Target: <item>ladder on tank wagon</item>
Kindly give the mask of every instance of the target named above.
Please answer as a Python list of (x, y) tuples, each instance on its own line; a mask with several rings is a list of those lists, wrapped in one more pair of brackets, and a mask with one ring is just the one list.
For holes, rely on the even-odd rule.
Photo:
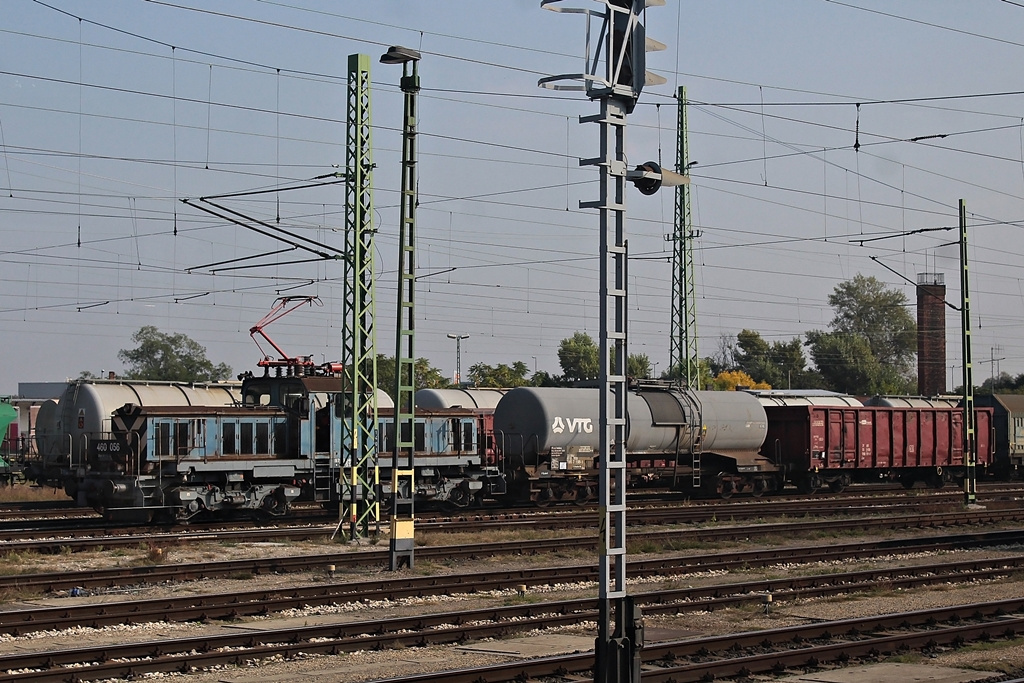
[(690, 414), (689, 427), (691, 435), (692, 471), (692, 485), (694, 489), (701, 489), (701, 478), (702, 467), (701, 460), (704, 432), (702, 414), (702, 408), (696, 397), (693, 397), (693, 409)]
[(691, 473), (691, 484), (694, 489), (699, 489), (701, 485), (701, 460), (703, 439), (704, 433), (702, 415), (702, 408), (698, 399), (690, 393), (684, 391), (679, 393), (685, 403), (684, 409), (687, 417), (685, 435), (681, 429), (676, 440), (676, 449), (675, 470), (673, 478), (673, 488), (678, 487), (680, 461), (681, 457), (685, 455), (682, 451), (682, 443), (684, 435), (689, 437), (692, 472)]

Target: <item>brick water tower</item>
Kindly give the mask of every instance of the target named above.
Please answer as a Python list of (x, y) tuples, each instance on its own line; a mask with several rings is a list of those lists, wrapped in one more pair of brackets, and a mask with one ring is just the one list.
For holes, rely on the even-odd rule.
[(946, 392), (945, 284), (943, 273), (919, 273), (917, 277), (917, 335), (918, 357), (918, 393), (923, 396), (936, 396)]

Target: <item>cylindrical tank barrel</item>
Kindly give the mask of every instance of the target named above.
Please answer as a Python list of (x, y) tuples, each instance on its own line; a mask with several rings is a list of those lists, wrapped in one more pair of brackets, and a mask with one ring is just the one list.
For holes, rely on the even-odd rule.
[[(628, 394), (627, 401), (628, 425), (627, 451), (631, 453), (669, 453), (677, 450), (688, 452), (696, 435), (701, 434), (703, 451), (757, 451), (766, 436), (767, 424), (764, 410), (756, 398), (743, 392), (708, 392), (645, 390)], [(528, 464), (534, 463), (537, 455), (549, 452), (551, 448), (590, 447), (596, 452), (599, 447), (599, 390), (589, 389), (523, 387), (512, 390), (502, 398), (495, 410), (494, 429), (506, 456), (522, 456)]]

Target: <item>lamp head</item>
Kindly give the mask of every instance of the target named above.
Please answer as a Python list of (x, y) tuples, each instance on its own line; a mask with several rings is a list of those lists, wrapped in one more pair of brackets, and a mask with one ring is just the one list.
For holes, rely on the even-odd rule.
[(414, 62), (421, 59), (421, 54), (416, 50), (401, 46), (391, 46), (387, 52), (380, 57), (380, 62), (384, 64), (403, 64), (410, 61)]

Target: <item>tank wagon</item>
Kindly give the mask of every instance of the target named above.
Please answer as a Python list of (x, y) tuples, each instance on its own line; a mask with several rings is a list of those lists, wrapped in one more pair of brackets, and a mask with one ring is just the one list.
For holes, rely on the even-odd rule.
[(26, 477), (41, 484), (63, 485), (75, 469), (84, 464), (92, 440), (110, 435), (112, 411), (127, 403), (140, 405), (211, 406), (233, 405), (239, 401), (241, 384), (237, 382), (193, 383), (117, 380), (75, 380), (68, 383), (60, 399), (47, 401), (41, 406), (37, 417), (36, 438), (37, 456), (26, 464)]
[(492, 413), (500, 401), (510, 389), (492, 388), (461, 388), (459, 389), (421, 389), (416, 391), (414, 399), (416, 407), (424, 410), (457, 408), (474, 409), (484, 412)]
[[(742, 392), (683, 391), (652, 383), (629, 392), (627, 399), (627, 480), (631, 486), (659, 484), (729, 495), (742, 490), (761, 493), (777, 488), (777, 467), (759, 453), (767, 428), (764, 409), (755, 397)], [(499, 403), (494, 413), (494, 433), (503, 458), (502, 465), (511, 497), (543, 503), (559, 500), (583, 501), (595, 497), (599, 464), (599, 389), (525, 388), (512, 389)]]
[[(836, 493), (854, 482), (899, 481), (908, 489), (920, 480), (937, 488), (950, 481), (962, 482), (966, 472), (963, 444), (963, 414), (961, 409), (939, 402), (929, 406), (860, 406), (811, 405), (796, 403), (767, 405), (768, 431), (762, 454), (776, 463), (786, 481), (795, 485), (803, 492), (810, 493), (826, 486)], [(977, 465), (982, 473), (992, 462), (992, 409), (976, 409)]]

